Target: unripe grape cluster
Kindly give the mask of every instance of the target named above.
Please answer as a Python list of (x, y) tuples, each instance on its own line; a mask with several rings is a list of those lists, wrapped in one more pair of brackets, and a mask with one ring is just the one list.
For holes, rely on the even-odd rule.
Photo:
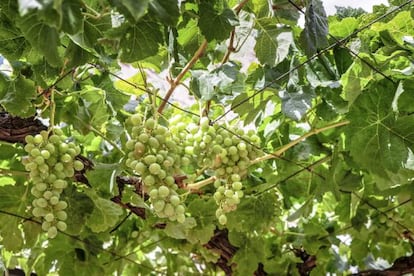
[(70, 180), (74, 175), (76, 171), (81, 171), (84, 167), (83, 163), (79, 160), (75, 160), (75, 157), (80, 154), (80, 148), (72, 142), (66, 142), (66, 138), (60, 129), (54, 129), (50, 136), (48, 131), (43, 131), (35, 136), (29, 135), (25, 137), (26, 143), (24, 148), (28, 155), (22, 159), (25, 169), (29, 172), (30, 178), (33, 184), (31, 191), (35, 198), (32, 203), (33, 206), (32, 213), (35, 217), (42, 219), (42, 229), (47, 232), (48, 238), (54, 238), (57, 234), (58, 230), (65, 231), (67, 227), (65, 221), (67, 217), (65, 210), (68, 203), (61, 199), (62, 192), (67, 187)]
[(246, 132), (242, 129), (229, 126), (223, 127), (217, 124), (211, 126), (207, 117), (201, 117), (199, 124), (191, 123), (187, 125), (177, 122), (181, 121), (179, 116), (172, 119), (171, 125), (175, 126), (174, 132), (182, 137), (179, 138), (183, 141), (184, 153), (185, 164), (189, 164), (193, 161), (202, 171), (215, 176), (216, 180), (214, 184), (216, 191), (214, 195), (218, 208), (216, 212), (216, 216), (221, 224), (226, 224), (227, 220), (226, 213), (235, 210), (244, 194), (242, 190), (243, 186), (241, 181), (246, 175), (251, 161), (257, 158), (260, 153), (258, 149), (260, 144), (260, 138), (252, 131)]
[(167, 218), (172, 221), (177, 221), (181, 223), (185, 221), (185, 207), (178, 192), (177, 194), (178, 187), (175, 182), (174, 175), (180, 172), (180, 151), (179, 147), (169, 131), (166, 127), (161, 125), (153, 118), (148, 118), (145, 122), (139, 114), (134, 114), (129, 118), (127, 123), (131, 126), (131, 139), (126, 143), (127, 153), (126, 165), (140, 176), (149, 195), (152, 207), (157, 216), (163, 218)]

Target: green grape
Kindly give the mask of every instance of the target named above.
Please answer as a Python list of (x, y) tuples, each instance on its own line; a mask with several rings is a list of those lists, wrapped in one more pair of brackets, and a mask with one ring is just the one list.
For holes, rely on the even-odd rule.
[(216, 201), (216, 202), (220, 202), (221, 199), (223, 199), (223, 194), (216, 191), (213, 196)]
[(149, 192), (149, 196), (154, 199), (158, 197), (158, 190), (157, 189), (153, 189)]
[(38, 217), (42, 217), (47, 214), (46, 213), (45, 209), (38, 207), (34, 207), (36, 208), (33, 208), (32, 212), (33, 216)]
[(72, 160), (72, 158), (69, 154), (65, 153), (67, 154), (63, 154), (61, 157), (61, 161), (65, 163), (71, 162)]
[(42, 230), (45, 231), (49, 231), (47, 230), (51, 227), (51, 223), (50, 222), (44, 221), (42, 224)]
[(218, 218), (218, 220), (221, 225), (225, 225), (227, 222), (227, 218), (225, 214), (221, 214)]
[(48, 153), (49, 151), (49, 154), (54, 154), (55, 152), (55, 146), (52, 144), (49, 143), (45, 145), (45, 149)]
[(48, 205), (47, 200), (46, 200), (43, 198), (39, 198), (35, 200), (37, 206), (42, 208), (46, 208)]
[(45, 183), (39, 182), (41, 183), (36, 183), (35, 186), (37, 190), (41, 192), (46, 190), (47, 188), (47, 184)]
[(144, 162), (148, 165), (152, 165), (150, 164), (156, 163), (157, 159), (155, 155), (148, 155), (146, 156), (145, 156), (144, 160), (143, 158)]
[(45, 215), (44, 218), (47, 222), (51, 222), (54, 221), (55, 218), (53, 214), (51, 213), (49, 213)]
[(61, 221), (63, 221), (67, 219), (67, 213), (64, 211), (57, 211), (56, 214), (56, 218), (60, 220)]
[(53, 186), (53, 187), (58, 189), (62, 189), (66, 188), (67, 184), (68, 183), (64, 180), (58, 179), (54, 181)]
[(174, 215), (175, 213), (175, 209), (172, 204), (168, 203), (166, 205), (165, 203), (164, 212), (167, 217), (170, 217)]
[(158, 200), (153, 203), (153, 207), (156, 212), (160, 212), (164, 209), (165, 205), (165, 201), (162, 200)]
[(146, 120), (144, 125), (145, 127), (146, 128), (151, 130), (154, 129), (156, 123), (154, 119), (150, 118)]
[(125, 145), (127, 146), (125, 147), (129, 150), (133, 150), (135, 146), (135, 141), (133, 140), (128, 140)]
[(131, 123), (136, 126), (138, 126), (142, 124), (142, 120), (140, 115), (139, 114), (135, 114), (131, 116), (130, 119)]
[(60, 142), (61, 144), (61, 139), (58, 135), (54, 134), (55, 135), (51, 135), (49, 138), (49, 142), (53, 144), (57, 144), (57, 146)]
[[(180, 202), (180, 198), (176, 195), (172, 195), (170, 198), (170, 203), (174, 206), (178, 206)], [(164, 187), (166, 186), (161, 186)]]
[(49, 239), (50, 238), (51, 239), (56, 237), (57, 233), (57, 228), (55, 226), (51, 226), (47, 231), (47, 235)]
[(179, 205), (175, 207), (175, 212), (178, 214), (184, 214), (185, 212), (185, 207), (183, 205)]
[(157, 163), (152, 163), (149, 167), (149, 171), (150, 173), (155, 175), (159, 174), (161, 170), (161, 166)]
[(66, 223), (62, 221), (58, 221), (56, 224), (57, 229), (60, 231), (65, 231), (67, 229), (67, 225)]
[(56, 196), (52, 196), (49, 200), (50, 204), (54, 205), (58, 204), (59, 200), (60, 199)]
[(41, 156), (36, 156), (34, 160), (34, 162), (38, 164), (39, 165), (44, 164), (44, 158)]
[(176, 222), (183, 223), (184, 223), (186, 218), (185, 219), (185, 215), (183, 214), (177, 214), (176, 220), (178, 221)]
[(160, 146), (160, 144), (158, 140), (154, 137), (150, 137), (148, 143), (151, 148), (158, 149)]
[(54, 208), (57, 212), (59, 210), (63, 210), (67, 208), (67, 203), (64, 201), (59, 201), (54, 207)]
[(34, 136), (33, 139), (33, 143), (36, 144), (41, 144), (43, 142), (43, 138), (42, 135), (38, 134)]
[(38, 198), (39, 197), (43, 196), (42, 195), (42, 192), (38, 190), (34, 187), (32, 187), (31, 190), (31, 194)]
[(144, 163), (140, 162), (137, 162), (135, 166), (134, 166), (131, 164), (135, 170), (138, 174), (142, 175), (146, 172), (147, 168), (147, 167)]
[(164, 186), (160, 186), (158, 189), (158, 195), (163, 198), (165, 198), (169, 195), (170, 191), (168, 187)]
[(232, 189), (236, 191), (238, 191), (242, 189), (242, 183), (240, 181), (236, 181), (232, 183)]
[(175, 180), (173, 176), (169, 175), (170, 176), (167, 176), (164, 178), (164, 182), (169, 186), (171, 186), (175, 184)]
[(45, 159), (51, 158), (50, 157), (51, 155), (49, 151), (47, 150), (42, 150), (41, 152), (41, 156)]
[(69, 148), (69, 145), (65, 143), (63, 143), (63, 142), (59, 144), (59, 149), (61, 153), (66, 153)]
[(151, 175), (147, 175), (144, 179), (144, 181), (143, 179), (145, 185), (150, 186), (154, 185), (155, 183), (155, 178)]
[(82, 171), (84, 169), (84, 165), (83, 162), (79, 161), (80, 160), (76, 160), (73, 162), (73, 166), (74, 170), (78, 171)]

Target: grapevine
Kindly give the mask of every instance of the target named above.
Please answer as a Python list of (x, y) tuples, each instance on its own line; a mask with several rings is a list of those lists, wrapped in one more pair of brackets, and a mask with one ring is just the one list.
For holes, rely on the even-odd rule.
[(49, 136), (49, 131), (42, 131), (38, 134), (34, 136), (30, 135), (26, 136), (26, 144), (24, 148), (29, 155), (22, 159), (26, 170), (28, 171), (33, 184), (31, 192), (35, 198), (32, 202), (32, 213), (36, 218), (40, 218), (42, 222), (42, 229), (47, 232), (48, 238), (53, 238), (57, 235), (58, 231), (65, 231), (67, 228), (65, 221), (67, 217), (66, 209), (68, 205), (61, 197), (62, 192), (68, 185), (76, 171), (81, 171), (84, 167), (83, 163), (74, 158), (80, 154), (80, 148), (72, 142), (65, 142), (66, 138), (60, 129), (54, 129), (53, 134)]

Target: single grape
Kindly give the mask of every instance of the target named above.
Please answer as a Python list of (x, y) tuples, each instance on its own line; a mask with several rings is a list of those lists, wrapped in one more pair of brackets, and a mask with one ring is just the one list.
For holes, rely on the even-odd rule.
[(57, 211), (56, 214), (57, 219), (61, 220), (62, 221), (66, 220), (67, 218), (67, 213), (64, 211)]
[(82, 171), (84, 169), (84, 165), (81, 161), (77, 160), (75, 160), (73, 164), (73, 166), (74, 170), (78, 171)]
[(165, 205), (165, 201), (162, 200), (158, 200), (153, 203), (153, 207), (156, 212), (160, 212), (164, 209)]
[(51, 213), (49, 213), (45, 215), (44, 218), (47, 222), (52, 222), (55, 218), (53, 214)]
[(152, 163), (149, 167), (149, 171), (150, 173), (155, 175), (159, 174), (161, 170), (161, 166), (157, 163)]
[(160, 186), (158, 189), (158, 195), (163, 198), (165, 198), (169, 195), (170, 191), (168, 187), (164, 186)]
[(221, 214), (218, 219), (218, 220), (221, 225), (225, 225), (227, 222), (227, 218), (225, 214)]
[(67, 225), (66, 223), (62, 221), (58, 221), (56, 224), (57, 229), (60, 231), (65, 231), (67, 229)]
[(47, 231), (47, 235), (49, 239), (50, 238), (51, 239), (56, 237), (57, 233), (57, 228), (55, 226), (51, 226)]

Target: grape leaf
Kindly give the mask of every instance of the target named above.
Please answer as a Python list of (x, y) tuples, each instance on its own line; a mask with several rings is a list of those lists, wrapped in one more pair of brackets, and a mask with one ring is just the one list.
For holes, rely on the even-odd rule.
[(188, 207), (188, 210), (196, 220), (197, 225), (188, 231), (187, 239), (192, 243), (206, 244), (214, 234), (216, 218), (214, 208), (210, 208), (216, 204), (214, 199), (210, 198), (209, 200), (201, 199), (196, 199), (191, 202)]
[(133, 20), (136, 22), (141, 18), (147, 13), (148, 7), (150, 0), (110, 0), (111, 4), (115, 6), (118, 10), (119, 12), (123, 14), (128, 18)]
[[(200, 16), (198, 25), (202, 33), (208, 41), (214, 40), (221, 41), (229, 37), (230, 33), (233, 28), (239, 24), (238, 19), (233, 10), (228, 8), (224, 8), (220, 10), (215, 8), (214, 1), (202, 1), (199, 7), (200, 11), (199, 12)], [(214, 28), (211, 27), (214, 26)]]
[(179, 10), (179, 8), (176, 0), (154, 0), (149, 2), (149, 11), (155, 16), (160, 20), (158, 21), (164, 22), (165, 25), (174, 26), (177, 24), (177, 21), (180, 15)]
[(156, 22), (145, 20), (140, 20), (136, 25), (128, 24), (124, 24), (107, 32), (108, 36), (111, 38), (120, 38), (120, 46), (121, 50), (118, 57), (124, 62), (134, 62), (155, 55), (158, 51), (159, 45), (164, 41), (163, 36), (160, 30), (160, 25)]
[(383, 80), (365, 90), (355, 101), (350, 110), (348, 117), (351, 122), (348, 131), (348, 135), (353, 138), (348, 141), (351, 155), (355, 161), (363, 167), (370, 170), (381, 175), (386, 169), (396, 173), (407, 161), (409, 149), (413, 150), (414, 142), (414, 134), (411, 129), (414, 123), (414, 115), (396, 117), (391, 107), (396, 87), (387, 80)]
[(290, 48), (294, 44), (292, 33), (288, 27), (282, 27), (278, 26), (274, 19), (270, 18), (263, 18), (255, 20), (255, 27), (258, 31), (258, 35), (256, 41), (255, 49), (256, 55), (259, 60), (262, 64), (266, 64), (272, 67), (276, 66), (288, 56)]
[(62, 20), (61, 29), (65, 32), (69, 34), (73, 34), (77, 33), (81, 28), (82, 30), (83, 22), (83, 17), (81, 12), (82, 6), (82, 4), (80, 0), (64, 0), (62, 3), (60, 11), (61, 11), (62, 15)]
[(319, 0), (310, 0), (306, 9), (305, 20), (305, 27), (301, 33), (300, 38), (302, 48), (303, 47), (306, 54), (309, 57), (315, 54), (317, 51), (322, 49), (328, 45), (327, 34), (328, 36), (328, 23), (325, 11), (322, 2)]
[(27, 45), (27, 41), (22, 37), (20, 31), (16, 27), (13, 22), (12, 18), (13, 14), (8, 10), (0, 9), (0, 41), (3, 41), (0, 45), (0, 54), (11, 60), (19, 59)]
[(94, 206), (93, 210), (91, 214), (87, 219), (86, 224), (92, 231), (97, 233), (105, 231), (115, 226), (123, 212), (122, 208), (117, 205), (111, 201), (100, 197), (96, 193), (96, 192), (90, 189), (86, 189), (85, 192), (90, 198), (94, 202)]
[(311, 102), (314, 97), (314, 94), (310, 87), (300, 87), (298, 92), (290, 92), (283, 90), (279, 92), (279, 96), (282, 101), (282, 112), (288, 117), (298, 121), (302, 118), (311, 107)]
[(16, 216), (12, 216), (11, 214), (21, 215), (19, 216), (25, 215), (24, 212), (26, 208), (29, 204), (27, 201), (27, 186), (25, 186), (20, 183), (20, 185), (8, 185), (0, 187), (0, 211), (11, 213), (10, 214), (0, 213), (0, 235), (2, 238), (2, 244), (6, 249), (14, 252), (18, 252), (20, 250), (24, 243), (22, 232), (19, 227), (22, 219)]
[[(274, 203), (275, 198), (273, 194), (268, 193), (264, 193), (258, 197), (246, 197), (242, 199), (237, 209), (237, 210), (227, 214), (228, 221), (227, 224), (228, 229), (237, 231), (242, 232), (251, 229), (248, 231), (258, 230), (262, 229), (266, 225), (273, 219), (276, 209)], [(257, 217), (261, 218), (260, 222), (254, 219), (251, 219)]]
[(28, 117), (34, 115), (35, 109), (31, 101), (35, 99), (36, 93), (34, 82), (20, 75), (20, 76), (13, 80), (8, 79), (4, 75), (0, 74), (0, 104), (4, 106), (7, 111), (14, 115), (22, 117)]
[(330, 34), (338, 39), (346, 37), (356, 30), (357, 29), (359, 24), (357, 19), (355, 18), (350, 17), (348, 18), (344, 18), (344, 19), (340, 21), (336, 21), (332, 22), (329, 24)]
[(44, 22), (40, 20), (35, 12), (31, 12), (23, 17), (18, 19), (17, 23), (19, 27), (23, 33), (25, 37), (30, 43), (36, 49), (43, 54), (48, 63), (52, 65), (57, 67), (62, 65), (62, 60), (59, 54), (58, 49), (60, 45), (59, 33), (55, 28), (50, 26)]
[(235, 271), (237, 275), (254, 275), (254, 273), (257, 269), (260, 262), (265, 259), (264, 255), (265, 249), (265, 243), (263, 239), (259, 237), (246, 237), (244, 243), (237, 246), (239, 247), (236, 253), (232, 259), (232, 261), (236, 263), (236, 267)]
[(173, 222), (168, 223), (164, 231), (167, 235), (176, 239), (186, 239), (189, 230), (194, 227), (196, 226), (196, 222), (194, 218), (190, 217), (187, 217), (184, 223), (171, 223)]

